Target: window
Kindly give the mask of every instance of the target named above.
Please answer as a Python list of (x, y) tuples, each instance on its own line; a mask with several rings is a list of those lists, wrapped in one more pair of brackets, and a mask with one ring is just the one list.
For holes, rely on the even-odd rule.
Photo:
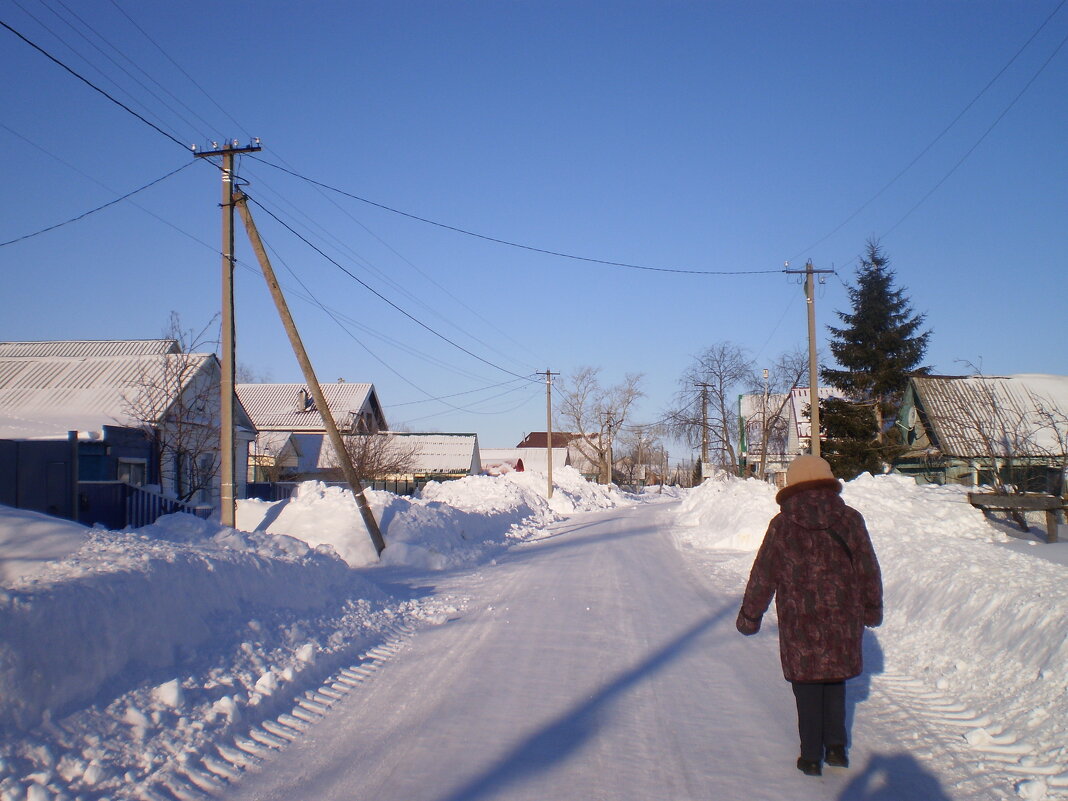
[(134, 486), (144, 486), (146, 479), (146, 460), (142, 459), (138, 459), (118, 458), (117, 473), (116, 477), (119, 481), (123, 481)]

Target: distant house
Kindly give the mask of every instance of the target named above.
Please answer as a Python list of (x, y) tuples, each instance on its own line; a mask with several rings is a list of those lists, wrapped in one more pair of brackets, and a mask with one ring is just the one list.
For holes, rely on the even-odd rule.
[[(382, 477), (391, 482), (406, 482), (418, 485), (431, 481), (444, 481), (478, 474), (482, 471), (477, 433), (431, 433), (381, 432), (373, 436), (386, 437), (387, 447), (393, 447), (411, 457), (406, 460), (408, 469)], [(318, 467), (321, 471), (335, 471), (337, 464), (332, 446), (327, 442), (321, 451)]]
[[(559, 449), (566, 449), (568, 463), (575, 467), (588, 480), (597, 481), (600, 471), (599, 465), (582, 451), (578, 444), (583, 438), (583, 434), (567, 432), (554, 432), (552, 434), (552, 445), (554, 453), (554, 467), (557, 463), (555, 452)], [(544, 454), (548, 443), (548, 432), (531, 432), (518, 444), (517, 449), (541, 450)], [(599, 434), (590, 434), (587, 438), (591, 440), (599, 439)]]
[[(785, 481), (785, 473), (789, 464), (796, 456), (809, 452), (811, 445), (810, 391), (808, 387), (795, 387), (787, 394), (747, 394), (739, 396), (740, 449), (743, 471), (746, 476), (756, 476), (763, 456), (765, 464), (764, 479), (782, 486)], [(834, 397), (842, 397), (841, 393), (830, 387), (821, 387), (816, 391), (821, 401)], [(767, 431), (767, 443), (764, 435)]]
[(1068, 454), (1068, 376), (1030, 374), (1003, 376), (922, 376), (910, 378), (896, 423), (909, 450), (896, 461), (893, 470), (926, 483), (958, 483), (974, 486), (1007, 483), (1024, 490), (1062, 494)]
[[(81, 520), (115, 525), (114, 516), (96, 520), (93, 499), (100, 488), (89, 485), (118, 482), (130, 487), (159, 486), (163, 495), (186, 498), (191, 503), (216, 507), (219, 495), (218, 419), (220, 366), (215, 354), (183, 354), (175, 340), (0, 342), (0, 502)], [(235, 410), (238, 492), (242, 489), (247, 448), (256, 433), (239, 403)]]
[[(305, 383), (243, 383), (237, 385), (236, 392), (258, 432), (250, 458), (250, 481), (297, 481), (324, 477), (320, 463), (326, 437), (325, 423)], [(372, 434), (389, 429), (373, 384), (340, 382), (320, 385), (334, 421), (342, 433)]]
[[(497, 474), (514, 470), (532, 470), (545, 473), (548, 468), (548, 452), (546, 448), (526, 447), (525, 448), (484, 448), (480, 451), (482, 473)], [(554, 470), (572, 465), (571, 454), (566, 446), (552, 448), (552, 462)]]

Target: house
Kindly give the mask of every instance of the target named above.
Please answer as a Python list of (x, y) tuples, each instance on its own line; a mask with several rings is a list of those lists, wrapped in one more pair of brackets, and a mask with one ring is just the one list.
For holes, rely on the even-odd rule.
[[(765, 449), (765, 432), (767, 437), (764, 478), (781, 486), (785, 483), (785, 472), (790, 462), (797, 456), (808, 452), (811, 445), (810, 391), (808, 387), (794, 387), (789, 393), (747, 394), (739, 396), (740, 454), (744, 475), (756, 477)], [(820, 401), (843, 396), (838, 390), (821, 386), (817, 391)]]
[[(326, 434), (325, 424), (305, 383), (241, 383), (236, 386), (237, 394), (258, 432), (250, 458), (250, 480), (259, 482), (298, 481), (325, 477), (320, 463)], [(319, 385), (334, 421), (341, 433), (372, 434), (387, 430), (388, 426), (373, 384), (339, 382)]]
[[(581, 433), (559, 432), (553, 431), (552, 436), (552, 446), (554, 453), (554, 467), (557, 463), (555, 453), (559, 449), (566, 449), (568, 456), (568, 463), (575, 467), (587, 480), (596, 481), (600, 474), (600, 466), (579, 448), (578, 442), (584, 438)], [(531, 432), (517, 445), (517, 449), (525, 449), (546, 451), (548, 442), (548, 432)], [(594, 442), (599, 439), (600, 434), (589, 434), (586, 438)], [(592, 454), (593, 448), (586, 449)]]
[[(485, 448), (480, 450), (481, 468), (483, 473), (495, 475), (513, 470), (533, 470), (545, 473), (548, 469), (548, 448), (518, 448)], [(552, 452), (552, 465), (555, 470), (572, 464), (571, 454), (567, 447), (553, 447)]]
[(1065, 466), (1068, 462), (1068, 376), (1030, 374), (1003, 376), (918, 376), (910, 379), (896, 423), (908, 449), (894, 464), (894, 471), (927, 483), (958, 483), (973, 486), (1007, 483), (1028, 491), (1064, 494)]
[[(174, 340), (0, 342), (0, 503), (115, 527), (117, 519), (110, 511), (101, 519), (102, 492), (114, 493), (117, 487), (158, 487), (162, 495), (209, 507), (217, 506), (219, 495), (218, 421), (220, 365), (214, 354), (184, 354)], [(235, 430), (239, 492), (243, 487), (247, 449), (256, 432), (243, 409), (235, 404)]]
[[(428, 481), (442, 481), (480, 474), (481, 462), (477, 434), (471, 433), (430, 433), (380, 432), (365, 436), (384, 437), (386, 448), (402, 454), (403, 468), (382, 477), (390, 483), (401, 482), (418, 485), (424, 484)], [(321, 450), (318, 466), (320, 471), (336, 472), (337, 464), (332, 445), (328, 442)]]

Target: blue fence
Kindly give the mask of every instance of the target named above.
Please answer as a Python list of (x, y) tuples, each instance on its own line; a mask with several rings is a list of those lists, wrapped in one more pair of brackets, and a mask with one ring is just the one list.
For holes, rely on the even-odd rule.
[[(248, 482), (246, 492), (247, 498), (273, 502), (290, 498), (301, 482)], [(427, 480), (415, 481), (405, 480), (381, 481), (366, 482), (364, 486), (371, 489), (388, 491), (398, 495), (413, 495), (419, 489), (426, 484)], [(348, 482), (320, 482), (329, 486), (334, 486), (349, 489)]]
[(78, 483), (79, 522), (88, 525), (100, 524), (109, 529), (118, 530), (129, 526), (135, 528), (150, 524), (163, 515), (179, 512), (193, 514), (202, 518), (208, 518), (214, 510), (209, 506), (201, 506), (185, 503), (165, 496), (160, 493), (118, 481), (87, 481)]

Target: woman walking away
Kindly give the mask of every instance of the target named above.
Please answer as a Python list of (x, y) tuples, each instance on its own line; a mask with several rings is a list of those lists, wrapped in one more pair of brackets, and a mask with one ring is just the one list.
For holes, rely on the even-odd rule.
[(862, 673), (862, 638), (864, 626), (876, 627), (882, 622), (882, 586), (879, 566), (862, 515), (841, 500), (841, 486), (827, 462), (816, 455), (798, 456), (787, 469), (787, 486), (775, 496), (781, 510), (771, 521), (752, 568), (736, 624), (741, 634), (752, 635), (759, 631), (762, 618), (775, 595), (781, 660), (785, 679), (791, 682), (796, 701), (800, 744), (797, 768), (808, 775), (821, 775), (823, 761), (832, 766), (848, 767), (845, 716), (845, 681)]

